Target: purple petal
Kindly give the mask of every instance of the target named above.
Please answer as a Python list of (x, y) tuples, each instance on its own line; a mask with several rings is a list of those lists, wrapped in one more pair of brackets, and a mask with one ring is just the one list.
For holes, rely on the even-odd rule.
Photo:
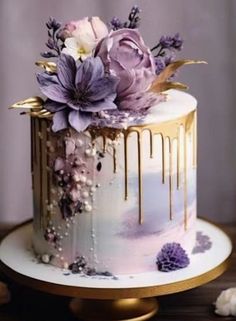
[(44, 105), (44, 108), (49, 111), (52, 112), (57, 112), (62, 110), (66, 108), (68, 106), (62, 103), (56, 102), (49, 99), (47, 99)]
[(73, 57), (69, 56), (70, 55), (61, 54), (60, 58), (57, 64), (58, 77), (60, 82), (64, 88), (71, 90), (75, 89), (74, 88), (76, 71), (76, 65), (74, 60)]
[(81, 111), (90, 112), (99, 112), (103, 110), (110, 110), (117, 109), (117, 107), (115, 103), (113, 102), (116, 96), (116, 94), (114, 94), (109, 96), (105, 99), (97, 102), (92, 103), (91, 105), (85, 106), (80, 108)]
[(62, 103), (67, 103), (70, 97), (70, 93), (64, 88), (60, 85), (54, 84), (49, 85), (44, 87), (41, 86), (40, 88), (43, 94), (52, 100)]
[(49, 74), (45, 72), (43, 73), (37, 73), (36, 76), (38, 82), (40, 86), (44, 87), (48, 86), (52, 84), (59, 84), (57, 76), (55, 74), (53, 75)]
[(59, 131), (68, 127), (68, 112), (65, 110), (61, 110), (63, 111), (56, 112), (53, 117), (53, 121), (52, 130), (55, 132)]
[(109, 76), (109, 77), (100, 78), (100, 79), (93, 81), (95, 82), (91, 84), (89, 91), (89, 100), (92, 101), (99, 101), (106, 98), (106, 97), (112, 93), (115, 93), (119, 80), (117, 77), (113, 76)]
[(78, 132), (84, 131), (91, 123), (92, 122), (92, 118), (90, 113), (81, 112), (77, 111), (71, 111), (69, 114), (69, 122), (72, 127)]
[(93, 58), (95, 57), (92, 57), (88, 58), (79, 66), (77, 70), (75, 83), (77, 88), (81, 88), (82, 83), (84, 87), (85, 84), (87, 86), (86, 87), (93, 83), (96, 79), (102, 78), (104, 75), (104, 67), (102, 62), (100, 58), (99, 57)]

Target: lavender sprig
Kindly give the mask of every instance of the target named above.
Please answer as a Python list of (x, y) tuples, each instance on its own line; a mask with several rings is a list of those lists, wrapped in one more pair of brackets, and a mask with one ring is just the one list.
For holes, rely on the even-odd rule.
[(175, 57), (175, 52), (178, 51), (182, 50), (183, 44), (183, 40), (177, 32), (173, 37), (171, 36), (162, 36), (159, 41), (158, 44), (151, 49), (152, 52), (157, 51), (154, 55), (156, 64), (156, 74), (159, 75), (162, 70), (172, 62), (174, 61)]
[(47, 21), (46, 25), (48, 29), (48, 41), (46, 42), (46, 46), (51, 50), (41, 53), (41, 55), (42, 57), (47, 58), (57, 57), (60, 55), (62, 48), (63, 44), (61, 42), (60, 35), (61, 27), (61, 23), (60, 23), (54, 18), (50, 17), (48, 23)]
[(118, 30), (124, 28), (135, 29), (139, 27), (141, 19), (139, 15), (141, 13), (141, 9), (136, 5), (134, 5), (131, 9), (131, 10), (128, 17), (128, 21), (123, 22), (117, 17), (113, 17), (110, 23), (112, 30)]

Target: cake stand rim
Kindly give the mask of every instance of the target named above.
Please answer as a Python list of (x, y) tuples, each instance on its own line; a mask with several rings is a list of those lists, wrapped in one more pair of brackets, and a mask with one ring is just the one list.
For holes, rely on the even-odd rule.
[[(47, 281), (34, 278), (16, 271), (3, 262), (0, 257), (0, 269), (8, 276), (18, 283), (34, 289), (52, 294), (71, 297), (76, 297), (86, 299), (99, 299), (103, 300), (110, 299), (135, 298), (145, 298), (176, 293), (192, 289), (207, 283), (215, 279), (225, 272), (229, 266), (231, 261), (233, 249), (233, 243), (231, 237), (225, 232), (223, 228), (207, 219), (198, 217), (198, 220), (205, 221), (219, 229), (228, 237), (231, 242), (231, 252), (222, 262), (210, 270), (197, 276), (182, 280), (166, 284), (140, 287), (118, 288), (101, 288), (76, 286), (51, 283)], [(32, 223), (32, 218), (14, 227), (3, 237), (2, 241), (9, 235), (23, 226)]]

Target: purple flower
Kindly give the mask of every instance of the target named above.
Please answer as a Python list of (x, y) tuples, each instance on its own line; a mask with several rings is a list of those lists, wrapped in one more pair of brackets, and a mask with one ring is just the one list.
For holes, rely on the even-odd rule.
[(156, 59), (155, 57), (156, 72), (157, 76), (158, 75), (164, 70), (166, 66), (165, 59), (162, 57), (157, 57)]
[(135, 29), (139, 27), (141, 18), (139, 16), (140, 12), (141, 14), (141, 9), (136, 5), (134, 5), (131, 9), (131, 10), (128, 17), (128, 21), (123, 22), (117, 17), (113, 17), (111, 21), (110, 20), (110, 24), (112, 28), (112, 30), (118, 30), (124, 28)]
[(173, 48), (180, 51), (181, 49), (182, 51), (183, 44), (183, 40), (180, 36), (179, 33), (176, 33), (174, 37), (173, 38)]
[(37, 75), (37, 79), (40, 85), (40, 89), (48, 98), (44, 107), (51, 112), (55, 113), (53, 117), (53, 124), (52, 128), (54, 132), (67, 128), (69, 125), (79, 132), (84, 130), (92, 123), (92, 114), (105, 110), (116, 109), (117, 107), (113, 102), (116, 97), (117, 77), (105, 73), (103, 63), (99, 57), (93, 58), (88, 58), (82, 63), (76, 64), (72, 57), (64, 54), (62, 54), (59, 59), (57, 65), (57, 74), (49, 74), (45, 72)]
[[(107, 70), (112, 73), (116, 74), (120, 80), (117, 89), (117, 100), (118, 108), (123, 109), (136, 109), (136, 101), (133, 95), (138, 93), (143, 96), (143, 108), (145, 109), (151, 106), (145, 104), (145, 100), (144, 98), (145, 94), (149, 95), (147, 91), (155, 77), (155, 61), (149, 49), (145, 44), (140, 34), (137, 30), (129, 29), (125, 28), (112, 32), (99, 43), (95, 52), (95, 56), (99, 56), (102, 60)], [(128, 100), (128, 105), (124, 102)]]
[(173, 50), (173, 49), (181, 51), (183, 44), (183, 40), (180, 36), (179, 33), (177, 33), (173, 36), (175, 37), (167, 36), (162, 36), (160, 39), (159, 44), (161, 45), (162, 49), (168, 49)]
[(56, 20), (55, 18), (51, 17), (49, 17), (49, 19), (47, 23), (46, 24), (47, 27), (50, 31), (51, 29), (55, 31), (59, 29), (61, 27), (61, 23)]
[(161, 37), (159, 42), (162, 48), (165, 49), (169, 49), (173, 46), (174, 42), (173, 37), (169, 36), (163, 36)]
[(112, 28), (112, 30), (117, 30), (123, 28), (123, 24), (119, 18), (117, 17), (113, 17), (111, 21), (110, 20), (110, 24)]
[(158, 270), (162, 271), (163, 272), (168, 272), (180, 269), (188, 266), (190, 262), (188, 257), (185, 251), (181, 246), (179, 243), (178, 243), (172, 242), (174, 243), (168, 243), (164, 245), (159, 253), (158, 253), (156, 262)]

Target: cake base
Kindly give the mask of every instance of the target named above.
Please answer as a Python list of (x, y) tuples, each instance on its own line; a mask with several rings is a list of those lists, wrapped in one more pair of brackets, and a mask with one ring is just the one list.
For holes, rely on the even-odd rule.
[[(210, 237), (213, 246), (205, 252), (191, 255), (190, 259), (191, 263), (187, 268), (180, 270), (167, 273), (157, 271), (146, 273), (127, 275), (117, 275), (116, 278), (97, 276), (88, 277), (77, 274), (71, 274), (64, 270), (37, 262), (31, 247), (32, 223), (26, 223), (15, 229), (4, 238), (0, 246), (0, 259), (1, 267), (5, 273), (18, 282), (39, 290), (55, 294), (91, 300), (73, 300), (71, 303), (71, 309), (81, 318), (87, 320), (108, 320), (112, 321), (125, 320), (146, 320), (156, 313), (158, 308), (157, 303), (154, 299), (135, 299), (142, 298), (151, 298), (155, 296), (179, 292), (199, 286), (216, 278), (220, 275), (227, 269), (232, 249), (232, 243), (229, 237), (218, 227), (213, 224), (198, 218), (197, 223), (196, 230)], [(99, 314), (99, 310), (103, 315)]]

